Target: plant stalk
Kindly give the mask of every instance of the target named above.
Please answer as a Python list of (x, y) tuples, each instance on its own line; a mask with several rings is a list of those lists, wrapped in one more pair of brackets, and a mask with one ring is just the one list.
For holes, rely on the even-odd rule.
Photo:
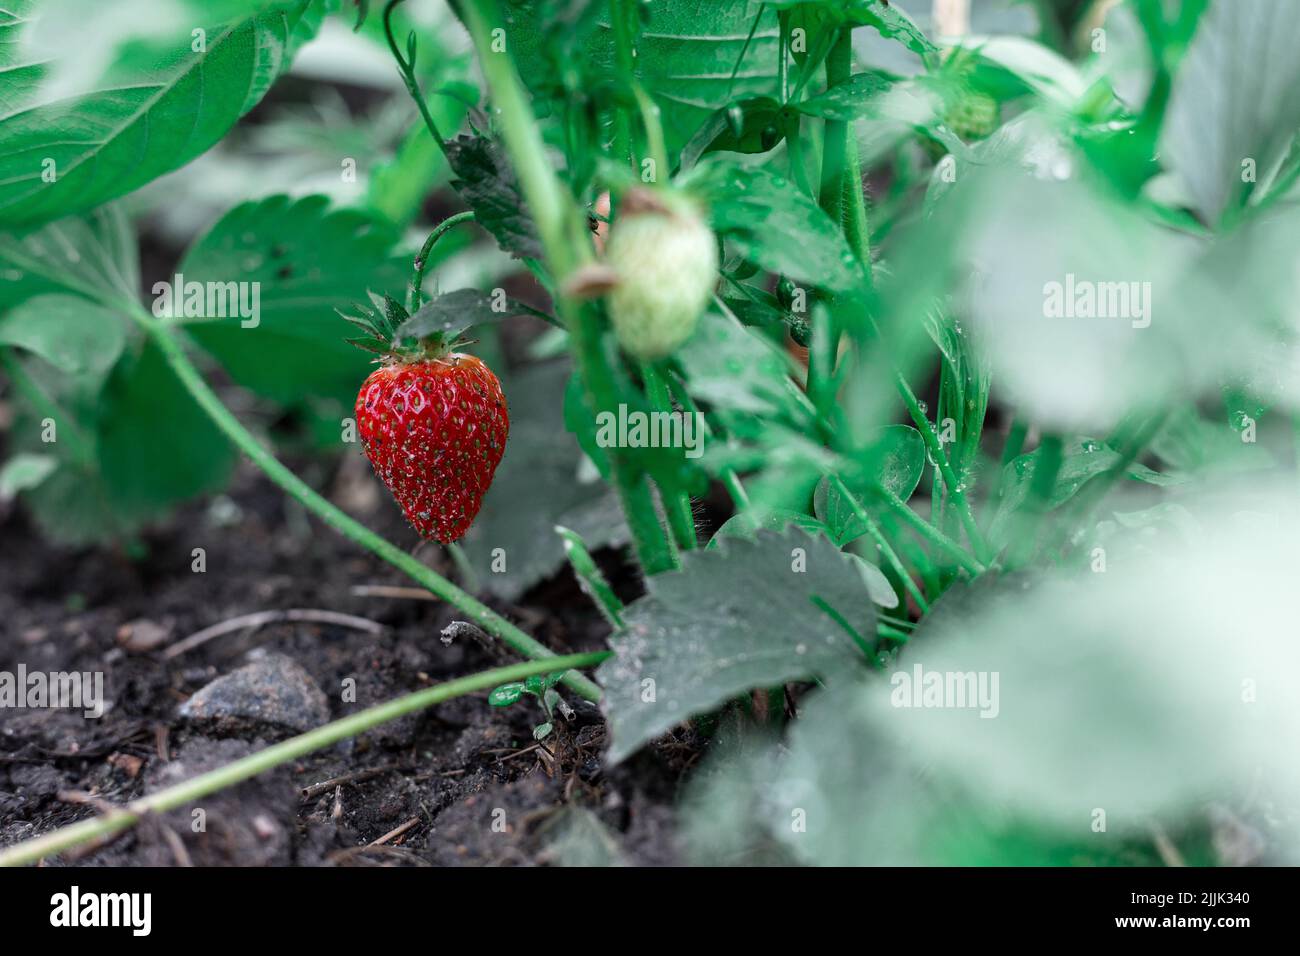
[(429, 258), (436, 243), (451, 229), (461, 223), (475, 220), (475, 212), (465, 211), (453, 215), (445, 219), (434, 228), (426, 239), (414, 262), (413, 272), (407, 306), (408, 312), (413, 314), (421, 305), (422, 287)]
[[(544, 143), (535, 122), (521, 82), (508, 53), (493, 51), (489, 40), (489, 23), (501, 22), (496, 0), (467, 0), (459, 6), (476, 49), (493, 104), (499, 116), (503, 139), (538, 230), (554, 282), (557, 310), (569, 331), (586, 403), (593, 416), (612, 405), (617, 394), (611, 369), (604, 353), (599, 315), (564, 294), (565, 283), (574, 270), (592, 259), (592, 247), (585, 223), (549, 164)], [(646, 476), (614, 449), (610, 455), (612, 476), (632, 537), (637, 556), (646, 574), (651, 575), (676, 568), (677, 560), (671, 539), (661, 523)]]
[(76, 846), (130, 828), (148, 814), (168, 811), (243, 781), (272, 768), (357, 735), (383, 723), (451, 699), (538, 674), (552, 673), (558, 668), (566, 669), (593, 666), (608, 658), (611, 652), (602, 651), (527, 662), (501, 667), (417, 691), (326, 724), (218, 768), (136, 800), (112, 812), (75, 823), (0, 851), (0, 866), (26, 865)]

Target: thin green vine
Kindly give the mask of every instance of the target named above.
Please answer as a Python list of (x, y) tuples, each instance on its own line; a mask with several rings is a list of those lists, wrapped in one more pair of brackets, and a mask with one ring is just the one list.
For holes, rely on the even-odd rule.
[(270, 769), (359, 734), (381, 724), (446, 701), (507, 682), (565, 669), (595, 666), (610, 656), (611, 651), (578, 654), (505, 666), (416, 691), (334, 721), (213, 770), (151, 794), (105, 814), (75, 823), (0, 851), (0, 867), (17, 866), (33, 863), (90, 841), (106, 837), (137, 824), (146, 814), (166, 812), (241, 782)]

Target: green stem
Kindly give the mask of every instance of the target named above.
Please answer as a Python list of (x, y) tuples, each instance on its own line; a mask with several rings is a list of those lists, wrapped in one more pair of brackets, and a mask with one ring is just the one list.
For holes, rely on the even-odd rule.
[[(736, 514), (742, 512), (750, 507), (750, 499), (735, 469), (730, 466), (723, 466), (718, 474), (732, 499)], [(685, 411), (694, 416), (699, 415), (698, 409), (685, 386), (678, 378), (674, 378), (675, 391)], [(705, 438), (710, 440), (714, 434), (704, 417), (700, 415), (699, 419), (703, 425)]]
[(987, 505), (986, 518), (996, 511), (1004, 474), (1007, 466), (1022, 453), (1028, 433), (1028, 425), (1022, 418), (1015, 418), (1009, 428), (1007, 439), (1000, 459), (999, 466), (992, 478)]
[[(825, 125), (819, 199), (819, 204), (835, 224), (841, 222), (841, 210), (848, 130), (848, 122), (839, 120), (826, 120)], [(851, 75), (851, 28), (845, 27), (839, 29), (825, 62), (827, 88), (833, 87), (847, 81)]]
[[(677, 545), (683, 551), (695, 549), (697, 543), (694, 516), (689, 495), (680, 490), (666, 491), (661, 484), (660, 488), (669, 525)], [(641, 362), (641, 371), (647, 394), (653, 411), (672, 414), (674, 410), (667, 383), (657, 367), (652, 362)]]
[(987, 543), (979, 528), (965, 494), (945, 455), (937, 434), (908, 383), (901, 373), (895, 370), (894, 375), (896, 386), (925, 444), (931, 458), (940, 472), (948, 492), (949, 500), (956, 509), (979, 562), (986, 563), (990, 557)]
[[(501, 22), (496, 0), (468, 0), (459, 6), (472, 39), (500, 122), (502, 136), (542, 242), (554, 282), (557, 309), (569, 331), (586, 403), (593, 416), (615, 404), (616, 390), (613, 375), (604, 353), (600, 317), (564, 294), (565, 282), (574, 270), (592, 259), (592, 248), (585, 221), (555, 175), (514, 65), (507, 54), (492, 51), (489, 41), (489, 22)], [(678, 566), (671, 540), (659, 519), (647, 478), (616, 450), (610, 450), (611, 473), (632, 537), (637, 556), (646, 574), (652, 575)]]
[[(319, 495), (263, 447), (226, 407), (196, 369), (169, 328), (160, 323), (134, 303), (123, 301), (119, 305), (133, 316), (157, 345), (168, 364), (197, 403), (236, 446), (275, 483), (331, 527), (403, 572), (434, 594), (456, 607), (472, 621), (526, 657), (540, 659), (554, 656), (552, 651), (409, 554), (362, 525)], [(600, 688), (577, 673), (566, 675), (565, 682), (571, 689), (590, 700), (599, 700)]]
[(131, 827), (148, 814), (166, 812), (255, 776), (265, 771), (364, 732), (376, 726), (451, 699), (535, 675), (554, 672), (557, 667), (566, 669), (592, 666), (610, 657), (610, 651), (556, 657), (552, 660), (526, 662), (498, 668), (417, 691), (326, 724), (208, 772), (145, 796), (109, 813), (75, 823), (0, 851), (0, 866), (26, 865), (97, 838), (101, 838)]
[(451, 229), (461, 223), (475, 220), (475, 212), (465, 211), (451, 216), (439, 223), (428, 236), (414, 262), (410, 293), (408, 297), (408, 312), (414, 313), (421, 305), (422, 286), (429, 258), (436, 243)]
[[(820, 419), (825, 420), (834, 401), (833, 375), (839, 337), (833, 312), (826, 308), (820, 321), (814, 320), (812, 341), (809, 351), (807, 390)], [(841, 224), (848, 125), (845, 121), (827, 120), (824, 125), (823, 149), (819, 195), (819, 204), (833, 222)], [(839, 30), (826, 60), (825, 69), (828, 88), (848, 80), (851, 73), (851, 28), (845, 27)]]
[(1013, 550), (1008, 560), (1008, 566), (1013, 569), (1023, 566), (1035, 553), (1042, 523), (1051, 506), (1051, 500), (1063, 460), (1063, 443), (1059, 435), (1049, 434), (1044, 436), (1039, 446), (1030, 481), (1029, 491), (1018, 520), (1018, 534), (1012, 546)]
[(403, 0), (389, 0), (383, 14), (383, 23), (385, 35), (392, 54), (399, 66), (399, 70), (409, 94), (414, 101), (433, 139), (447, 159), (445, 142), (429, 110), (414, 71), (415, 59), (414, 33), (409, 34), (408, 49), (411, 54), (410, 60), (405, 59), (399, 50), (391, 28), (391, 14)]
[(872, 490), (879, 497), (910, 527), (922, 538), (931, 544), (946, 552), (962, 567), (976, 575), (981, 573), (986, 569), (981, 562), (973, 558), (957, 543), (919, 516), (904, 502), (885, 487), (877, 485)]
[(896, 574), (923, 614), (928, 612), (929, 606), (920, 589), (912, 579), (896, 552), (887, 540), (876, 523), (838, 475), (833, 475), (832, 479), (837, 490), (849, 504), (855, 515), (865, 526), (869, 535), (877, 545), (882, 555)]

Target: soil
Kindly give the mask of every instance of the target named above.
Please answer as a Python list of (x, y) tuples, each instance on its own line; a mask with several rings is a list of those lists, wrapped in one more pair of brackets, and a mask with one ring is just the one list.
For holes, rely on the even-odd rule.
[[(130, 549), (60, 549), (48, 545), (17, 507), (0, 514), (0, 670), (103, 671), (107, 706), (99, 720), (65, 709), (0, 709), (0, 846), (6, 846), (97, 813), (95, 800), (118, 804), (241, 757), (295, 732), (277, 722), (197, 722), (178, 714), (185, 701), (215, 679), (274, 653), (290, 659), (321, 688), (332, 719), (432, 684), (515, 660), (498, 648), (461, 637), (446, 647), (439, 632), (455, 618), (451, 606), (434, 601), (355, 594), (356, 585), (413, 586), (401, 574), (314, 520), (246, 463), (225, 496), (189, 505)], [(597, 708), (567, 694), (576, 713), (540, 748), (531, 739), (541, 711), (527, 699), (509, 708), (492, 708), (481, 694), (449, 702), (385, 725), (130, 829), (107, 843), (46, 862), (86, 865), (524, 865), (566, 862), (553, 837), (578, 807), (602, 823), (615, 857), (633, 865), (672, 864), (680, 858), (673, 840), (677, 787), (699, 752), (687, 730), (611, 770), (603, 767), (604, 725)], [(606, 630), (567, 570), (500, 610), (560, 654), (602, 647)], [(352, 461), (331, 472), (317, 460), (295, 463), (307, 479), (393, 542), (416, 544), (392, 503), (359, 493)], [(166, 647), (204, 628), (250, 612), (317, 608), (354, 615), (382, 625), (382, 634), (329, 624), (284, 621), (226, 633), (169, 660)], [(633, 598), (640, 584), (616, 555), (599, 555), (617, 590)], [(441, 549), (424, 546), (414, 553), (453, 578)], [(191, 570), (195, 547), (206, 549), (206, 572)], [(355, 702), (344, 702), (346, 678), (355, 679)]]

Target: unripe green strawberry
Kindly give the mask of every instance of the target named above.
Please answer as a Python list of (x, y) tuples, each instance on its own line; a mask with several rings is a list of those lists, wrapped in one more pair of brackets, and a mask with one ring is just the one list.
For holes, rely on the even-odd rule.
[(691, 335), (715, 288), (718, 265), (717, 247), (713, 233), (696, 211), (684, 201), (661, 198), (661, 194), (639, 189), (624, 195), (606, 247), (606, 264), (613, 269), (617, 279), (608, 297), (609, 317), (621, 347), (635, 358), (654, 360), (669, 355)]
[(498, 379), (478, 357), (454, 351), (457, 336), (436, 334), (410, 342), (401, 336), (406, 311), (389, 298), (378, 311), (362, 309), (363, 319), (350, 319), (368, 334), (353, 343), (382, 355), (382, 364), (361, 386), (355, 404), (355, 421), (366, 455), (412, 525), (424, 537), (449, 544), (463, 536), (473, 522), (504, 453), (509, 428), (508, 409)]
[(949, 107), (944, 119), (947, 126), (963, 140), (984, 139), (996, 130), (1000, 117), (1000, 109), (998, 101), (993, 97), (978, 91), (968, 89), (962, 91)]

